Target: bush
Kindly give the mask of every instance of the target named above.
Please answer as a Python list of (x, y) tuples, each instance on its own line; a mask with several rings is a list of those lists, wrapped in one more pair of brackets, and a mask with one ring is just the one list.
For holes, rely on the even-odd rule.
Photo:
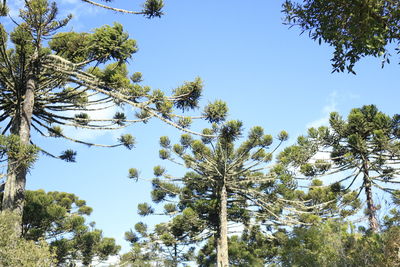
[(17, 235), (14, 231), (15, 227), (14, 226), (18, 218), (18, 217), (11, 213), (7, 212), (0, 213), (0, 266), (5, 267), (13, 267), (17, 266), (22, 267), (48, 267), (55, 266), (53, 256), (50, 252), (48, 244), (43, 240), (38, 242), (28, 241), (17, 236)]

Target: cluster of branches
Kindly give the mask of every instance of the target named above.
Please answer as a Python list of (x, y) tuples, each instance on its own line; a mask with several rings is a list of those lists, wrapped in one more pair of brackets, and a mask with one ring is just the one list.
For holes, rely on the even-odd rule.
[[(148, 18), (160, 17), (164, 14), (162, 10), (164, 6), (163, 0), (146, 0), (142, 5), (142, 10), (140, 11), (134, 11), (128, 10), (112, 7), (108, 5), (102, 4), (96, 1), (86, 0), (81, 0), (81, 1), (92, 5), (97, 7), (106, 9), (121, 13), (129, 14), (142, 15)], [(3, 0), (0, 4), (0, 15), (4, 15), (3, 16), (7, 15), (8, 11), (7, 4), (7, 0)], [(113, 1), (111, 0), (102, 0), (103, 2), (107, 2), (108, 3)]]
[[(142, 77), (138, 72), (130, 76), (127, 69), (127, 62), (137, 50), (136, 42), (128, 36), (121, 25), (116, 23), (112, 26), (103, 26), (90, 33), (67, 32), (56, 33), (70, 22), (71, 16), (58, 20), (57, 15), (58, 10), (55, 3), (50, 4), (47, 0), (28, 0), (20, 11), (19, 20), (11, 34), (0, 24), (0, 107), (1, 111), (0, 122), (4, 123), (2, 134), (10, 134), (18, 136), (23, 145), (33, 144), (31, 137), (31, 128), (44, 137), (61, 138), (90, 146), (114, 147), (123, 145), (129, 149), (133, 148), (135, 140), (130, 134), (121, 135), (118, 144), (109, 145), (95, 144), (67, 136), (62, 127), (69, 127), (94, 130), (113, 130), (122, 128), (138, 122), (146, 122), (152, 118), (156, 118), (178, 129), (192, 133), (188, 128), (193, 119), (205, 119), (211, 122), (221, 122), (227, 114), (227, 108), (224, 102), (218, 101), (207, 106), (201, 115), (194, 117), (180, 115), (177, 110), (184, 112), (198, 108), (203, 85), (199, 77), (173, 90), (169, 97), (162, 90), (152, 90), (149, 86), (141, 85)], [(17, 159), (8, 156), (8, 168), (3, 205), (3, 209), (15, 210), (22, 214), (23, 200), (27, 170), (27, 166), (17, 166)], [(63, 152), (58, 156), (40, 147), (43, 154), (69, 161), (75, 161), (76, 152), (69, 149)], [(111, 118), (90, 119), (90, 114), (115, 107), (121, 109)], [(125, 105), (136, 109), (136, 114), (125, 114), (122, 110)], [(163, 4), (159, 1), (147, 1), (145, 6), (149, 8)]]
[[(365, 0), (357, 1), (335, 0), (306, 0), (302, 2), (287, 0), (283, 5), (286, 23), (292, 26), (297, 26), (304, 32), (309, 32), (310, 38), (319, 42), (324, 42), (334, 47), (335, 49), (332, 60), (333, 72), (340, 72), (347, 71), (355, 74), (354, 69), (355, 64), (364, 56), (382, 57), (382, 67), (386, 63), (390, 63), (391, 43), (396, 43), (398, 46), (400, 41), (400, 27), (399, 2), (390, 0)], [(398, 47), (394, 50), (399, 53)]]
[[(242, 136), (242, 123), (238, 121), (230, 121), (220, 126), (214, 124), (209, 128), (203, 130), (204, 137), (198, 140), (187, 134), (182, 135), (179, 144), (172, 144), (169, 138), (165, 136), (160, 138), (160, 144), (162, 148), (159, 153), (161, 159), (168, 160), (189, 170), (183, 177), (170, 175), (162, 165), (154, 167), (155, 178), (151, 180), (153, 185), (152, 200), (156, 203), (167, 201), (163, 212), (158, 214), (173, 216), (194, 211), (196, 224), (202, 226), (191, 230), (190, 242), (195, 243), (214, 237), (218, 266), (228, 266), (228, 240), (229, 224), (247, 226), (260, 223), (264, 225), (266, 230), (273, 233), (281, 227), (288, 227), (296, 225), (306, 225), (310, 223), (310, 218), (305, 215), (318, 214), (324, 214), (329, 204), (336, 201), (338, 193), (323, 191), (326, 195), (317, 199), (310, 194), (303, 194), (296, 190), (297, 186), (296, 181), (293, 177), (282, 171), (282, 166), (271, 166), (272, 155), (288, 137), (287, 133), (283, 130), (277, 137), (279, 143), (272, 147), (273, 139), (272, 135), (266, 135), (261, 127), (253, 127), (250, 131), (246, 140), (239, 146), (235, 148), (236, 141)], [(138, 206), (140, 215), (157, 214), (153, 207), (145, 202)], [(137, 169), (130, 169), (129, 176), (134, 179), (139, 179)], [(333, 213), (333, 208), (329, 205), (329, 211)]]
[(333, 185), (343, 184), (343, 186), (338, 186), (338, 190), (345, 192), (350, 189), (354, 189), (349, 196), (359, 198), (361, 192), (365, 192), (366, 212), (372, 231), (377, 232), (379, 228), (376, 212), (378, 208), (374, 203), (373, 190), (374, 188), (394, 196), (398, 195), (398, 188), (400, 171), (398, 166), (400, 162), (400, 126), (400, 118), (398, 114), (391, 118), (378, 110), (373, 104), (353, 109), (345, 120), (335, 112), (331, 113), (329, 123), (331, 127), (310, 128), (307, 136), (300, 136), (296, 145), (286, 148), (280, 157), (281, 162), (290, 168), (294, 175), (301, 179), (331, 178)]

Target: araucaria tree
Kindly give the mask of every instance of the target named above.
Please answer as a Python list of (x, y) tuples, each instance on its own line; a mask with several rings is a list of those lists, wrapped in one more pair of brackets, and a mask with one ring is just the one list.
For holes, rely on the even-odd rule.
[(399, 178), (400, 171), (398, 167), (400, 160), (400, 116), (396, 115), (391, 118), (378, 110), (374, 105), (368, 105), (361, 108), (352, 109), (346, 121), (336, 112), (331, 113), (329, 123), (331, 127), (310, 128), (308, 135), (300, 138), (298, 143), (286, 151), (286, 157), (291, 158), (292, 168), (299, 168), (302, 173), (309, 178), (318, 177), (331, 177), (334, 181), (354, 190), (358, 190), (358, 196), (364, 190), (366, 204), (366, 208), (370, 229), (374, 232), (379, 231), (379, 224), (376, 212), (377, 206), (374, 201), (373, 188), (392, 194), (397, 192), (394, 185), (400, 183)]
[[(182, 135), (180, 144), (172, 145), (168, 137), (160, 137), (160, 143), (163, 148), (160, 151), (160, 157), (181, 165), (191, 170), (182, 177), (170, 176), (162, 166), (155, 166), (154, 171), (156, 178), (152, 180), (153, 186), (152, 198), (156, 203), (167, 200), (172, 200), (179, 195), (179, 203), (176, 208), (169, 207), (169, 210), (178, 212), (189, 208), (195, 211), (206, 226), (206, 231), (201, 231), (198, 236), (206, 238), (214, 235), (215, 245), (217, 252), (217, 266), (224, 267), (229, 265), (228, 258), (228, 222), (235, 222), (245, 224), (253, 223), (252, 219), (257, 215), (259, 219), (273, 227), (273, 225), (292, 225), (297, 223), (296, 216), (293, 211), (304, 207), (304, 202), (293, 199), (287, 199), (285, 195), (293, 190), (291, 181), (279, 179), (268, 167), (272, 158), (272, 154), (281, 143), (287, 139), (287, 133), (283, 131), (278, 136), (279, 144), (272, 149), (273, 136), (264, 134), (262, 127), (255, 127), (251, 129), (246, 140), (239, 146), (235, 148), (235, 143), (242, 134), (242, 123), (238, 121), (231, 121), (219, 127), (214, 124), (212, 128), (203, 130), (203, 134), (216, 137), (206, 137), (196, 140), (187, 134)], [(145, 214), (152, 214), (153, 210), (148, 204), (142, 204), (141, 210)], [(131, 178), (136, 177), (137, 172), (131, 169)]]
[[(18, 24), (11, 33), (7, 33), (4, 27), (0, 24), (0, 107), (1, 111), (0, 120), (3, 124), (2, 133), (18, 136), (23, 145), (31, 145), (31, 129), (36, 130), (42, 136), (67, 139), (71, 141), (91, 146), (95, 144), (77, 140), (64, 134), (62, 127), (75, 127), (84, 129), (101, 130), (119, 129), (137, 122), (145, 122), (153, 117), (186, 132), (192, 118), (177, 115), (174, 108), (184, 111), (197, 107), (203, 84), (200, 79), (186, 83), (173, 91), (172, 96), (167, 96), (160, 90), (152, 90), (147, 86), (140, 85), (141, 73), (135, 73), (129, 77), (126, 63), (137, 50), (136, 44), (123, 29), (122, 25), (116, 23), (112, 26), (103, 26), (90, 33), (79, 33), (73, 32), (55, 33), (69, 23), (71, 16), (57, 21), (57, 8), (55, 3), (49, 4), (48, 0), (26, 0), (24, 9), (20, 11)], [(9, 153), (8, 158), (8, 167), (2, 209), (14, 211), (21, 216), (23, 205), (27, 168)], [(219, 101), (207, 107), (201, 117), (213, 121), (220, 121), (226, 114), (226, 105)], [(91, 119), (88, 113), (115, 107), (122, 108), (111, 118)], [(108, 147), (123, 145), (131, 149), (135, 141), (131, 135), (122, 135), (116, 145), (97, 145)], [(41, 148), (42, 153), (69, 161), (74, 161), (76, 152), (68, 150), (57, 156)], [(138, 110), (135, 116), (123, 114), (123, 108), (126, 104)]]

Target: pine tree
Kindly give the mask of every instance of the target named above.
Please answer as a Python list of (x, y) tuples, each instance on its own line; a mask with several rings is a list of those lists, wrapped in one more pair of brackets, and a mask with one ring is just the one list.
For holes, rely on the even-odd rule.
[[(64, 134), (62, 126), (98, 130), (109, 130), (123, 128), (137, 122), (145, 122), (154, 117), (181, 130), (191, 132), (188, 128), (193, 119), (174, 113), (175, 109), (183, 111), (197, 108), (202, 89), (202, 81), (198, 78), (192, 82), (188, 82), (174, 90), (172, 95), (168, 96), (160, 90), (152, 90), (147, 86), (140, 85), (141, 73), (135, 73), (129, 77), (126, 63), (137, 50), (136, 44), (123, 29), (122, 25), (116, 23), (112, 26), (103, 26), (90, 33), (78, 33), (74, 32), (56, 33), (70, 21), (71, 16), (57, 21), (57, 7), (55, 3), (49, 4), (48, 0), (30, 0), (25, 2), (25, 8), (20, 11), (20, 23), (9, 35), (1, 24), (0, 27), (0, 108), (2, 112), (0, 122), (4, 122), (3, 134), (9, 133), (18, 137), (21, 143), (26, 146), (31, 145), (31, 128), (44, 137), (61, 138), (90, 146), (114, 147), (122, 145), (130, 149), (134, 146), (134, 138), (129, 134), (120, 136), (118, 144), (110, 145), (95, 144), (75, 139)], [(27, 168), (10, 152), (6, 158), (8, 162), (7, 179), (5, 187), (2, 209), (22, 214)], [(91, 119), (87, 112), (105, 109), (116, 106), (123, 107), (128, 105), (137, 110), (136, 118), (118, 111), (113, 118)], [(219, 101), (207, 107), (201, 117), (211, 121), (222, 121), (227, 111), (224, 102)], [(58, 156), (40, 148), (44, 154), (69, 161), (75, 161), (76, 152), (68, 149)], [(17, 222), (16, 227), (17, 233), (21, 230)], [(8, 37), (10, 37), (12, 47), (9, 47)]]
[[(294, 193), (290, 198), (286, 198), (294, 189), (289, 176), (282, 180), (273, 172), (268, 171), (269, 163), (272, 159), (272, 154), (288, 136), (286, 132), (281, 132), (278, 137), (279, 143), (275, 148), (271, 148), (273, 136), (264, 134), (262, 127), (255, 127), (251, 129), (247, 138), (239, 147), (235, 148), (235, 143), (242, 134), (242, 123), (238, 121), (231, 121), (221, 126), (213, 125), (212, 129), (204, 129), (202, 133), (209, 136), (196, 140), (187, 134), (181, 136), (180, 144), (172, 145), (168, 137), (160, 137), (160, 143), (162, 148), (159, 152), (161, 159), (166, 159), (192, 170), (182, 177), (175, 177), (167, 173), (164, 167), (157, 166), (153, 169), (156, 177), (152, 181), (153, 185), (152, 198), (155, 204), (166, 200), (173, 201), (175, 197), (179, 196), (179, 201), (176, 207), (170, 209), (178, 212), (189, 208), (195, 211), (206, 226), (207, 232), (201, 231), (195, 240), (206, 239), (214, 235), (215, 245), (217, 252), (217, 266), (228, 266), (228, 222), (235, 222), (243, 224), (249, 224), (254, 223), (254, 219), (265, 224), (270, 228), (281, 225), (289, 226), (299, 223), (297, 211), (308, 208), (303, 201), (296, 199)], [(151, 214), (156, 211), (149, 205), (144, 203), (139, 207), (142, 214)], [(133, 169), (130, 172), (132, 178), (137, 178), (137, 171)]]
[[(395, 184), (399, 183), (398, 179), (400, 172), (398, 165), (400, 158), (400, 144), (399, 140), (400, 134), (400, 116), (396, 115), (391, 118), (378, 110), (373, 104), (359, 108), (352, 109), (346, 121), (336, 112), (331, 113), (329, 123), (331, 127), (310, 128), (307, 136), (300, 136), (297, 144), (289, 148), (282, 154), (281, 159), (292, 169), (297, 169), (308, 178), (331, 177), (338, 186), (339, 191), (351, 188), (358, 191), (357, 197), (364, 191), (366, 202), (366, 210), (371, 230), (376, 233), (379, 229), (379, 224), (376, 212), (378, 208), (375, 203), (372, 190), (375, 188), (391, 194), (396, 194)], [(339, 184), (344, 184), (345, 188), (340, 188)]]

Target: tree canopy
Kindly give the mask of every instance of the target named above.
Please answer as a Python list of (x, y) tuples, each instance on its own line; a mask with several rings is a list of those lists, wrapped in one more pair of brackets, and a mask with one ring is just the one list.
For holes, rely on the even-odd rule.
[[(129, 76), (126, 63), (137, 50), (136, 43), (123, 29), (121, 24), (116, 23), (112, 26), (105, 26), (95, 29), (92, 33), (58, 32), (70, 22), (71, 16), (57, 20), (58, 6), (45, 0), (30, 0), (25, 2), (25, 8), (20, 10), (19, 23), (10, 34), (0, 25), (0, 85), (1, 89), (0, 104), (2, 112), (0, 120), (4, 125), (2, 133), (18, 136), (23, 145), (28, 145), (35, 142), (31, 138), (31, 128), (44, 137), (61, 138), (85, 145), (107, 147), (124, 146), (131, 150), (136, 142), (131, 134), (125, 134), (120, 137), (117, 144), (107, 145), (95, 144), (66, 135), (63, 131), (63, 127), (71, 127), (94, 130), (107, 130), (120, 129), (138, 122), (146, 122), (153, 117), (181, 130), (191, 132), (188, 128), (193, 118), (177, 114), (175, 110), (186, 111), (198, 107), (203, 85), (200, 77), (177, 88), (168, 96), (161, 90), (153, 90), (148, 86), (140, 85), (142, 75), (138, 72)], [(8, 154), (8, 168), (2, 210), (11, 210), (22, 214), (27, 167), (17, 164), (18, 160)], [(227, 112), (227, 107), (221, 100), (204, 108), (204, 113), (196, 117), (215, 122), (223, 120)], [(75, 161), (76, 152), (69, 148), (59, 155), (50, 152), (43, 148), (39, 148), (44, 154), (68, 161)], [(111, 118), (91, 119), (89, 113), (117, 107), (121, 109)], [(123, 106), (129, 106), (136, 109), (136, 114), (124, 114)]]
[(374, 204), (373, 187), (396, 196), (398, 189), (393, 185), (398, 184), (399, 171), (398, 167), (399, 159), (399, 115), (391, 117), (381, 112), (373, 105), (369, 105), (359, 108), (353, 108), (345, 121), (336, 111), (330, 114), (330, 127), (310, 128), (307, 136), (299, 136), (297, 144), (286, 149), (281, 156), (281, 160), (296, 168), (307, 178), (333, 177), (335, 183), (344, 183), (346, 188), (352, 188), (358, 191), (357, 197), (363, 190), (365, 194), (366, 210), (371, 230), (377, 232), (379, 228), (379, 224), (376, 213), (378, 207)]
[[(161, 166), (155, 166), (154, 171), (152, 198), (155, 203), (166, 201), (172, 201), (179, 196), (179, 202), (174, 205), (170, 203), (165, 205), (165, 214), (193, 210), (206, 227), (199, 228), (192, 238), (193, 242), (197, 242), (205, 238), (214, 237), (218, 266), (228, 266), (228, 222), (233, 222), (245, 225), (256, 223), (264, 224), (272, 232), (281, 226), (288, 226), (301, 223), (299, 216), (302, 213), (312, 212), (315, 207), (298, 198), (294, 191), (296, 186), (290, 176), (280, 175), (275, 170), (269, 171), (272, 154), (282, 142), (288, 138), (287, 132), (283, 131), (277, 136), (278, 142), (277, 146), (272, 146), (274, 137), (265, 133), (262, 127), (253, 127), (244, 141), (235, 149), (236, 142), (242, 135), (242, 123), (238, 121), (230, 121), (220, 126), (214, 125), (210, 128), (204, 129), (203, 133), (213, 137), (204, 137), (198, 140), (187, 134), (182, 135), (179, 144), (172, 144), (169, 138), (164, 136), (160, 138), (160, 144), (162, 148), (159, 153), (161, 159), (169, 160), (191, 170), (182, 177), (177, 177), (168, 173), (166, 169)], [(149, 205), (145, 203), (139, 205), (139, 213), (143, 215), (155, 214), (155, 210)], [(130, 169), (130, 177), (137, 179), (139, 173), (134, 169)]]
[(334, 47), (332, 62), (333, 71), (340, 72), (347, 70), (348, 72), (355, 73), (354, 69), (355, 65), (363, 56), (382, 57), (382, 66), (386, 63), (390, 63), (390, 57), (392, 53), (398, 53), (398, 48), (400, 40), (400, 20), (399, 5), (398, 1), (386, 0), (365, 0), (357, 1), (335, 0), (314, 0), (294, 1), (288, 0), (282, 5), (286, 23), (300, 28), (302, 32), (308, 32), (311, 39), (320, 42), (324, 42), (333, 47)]

